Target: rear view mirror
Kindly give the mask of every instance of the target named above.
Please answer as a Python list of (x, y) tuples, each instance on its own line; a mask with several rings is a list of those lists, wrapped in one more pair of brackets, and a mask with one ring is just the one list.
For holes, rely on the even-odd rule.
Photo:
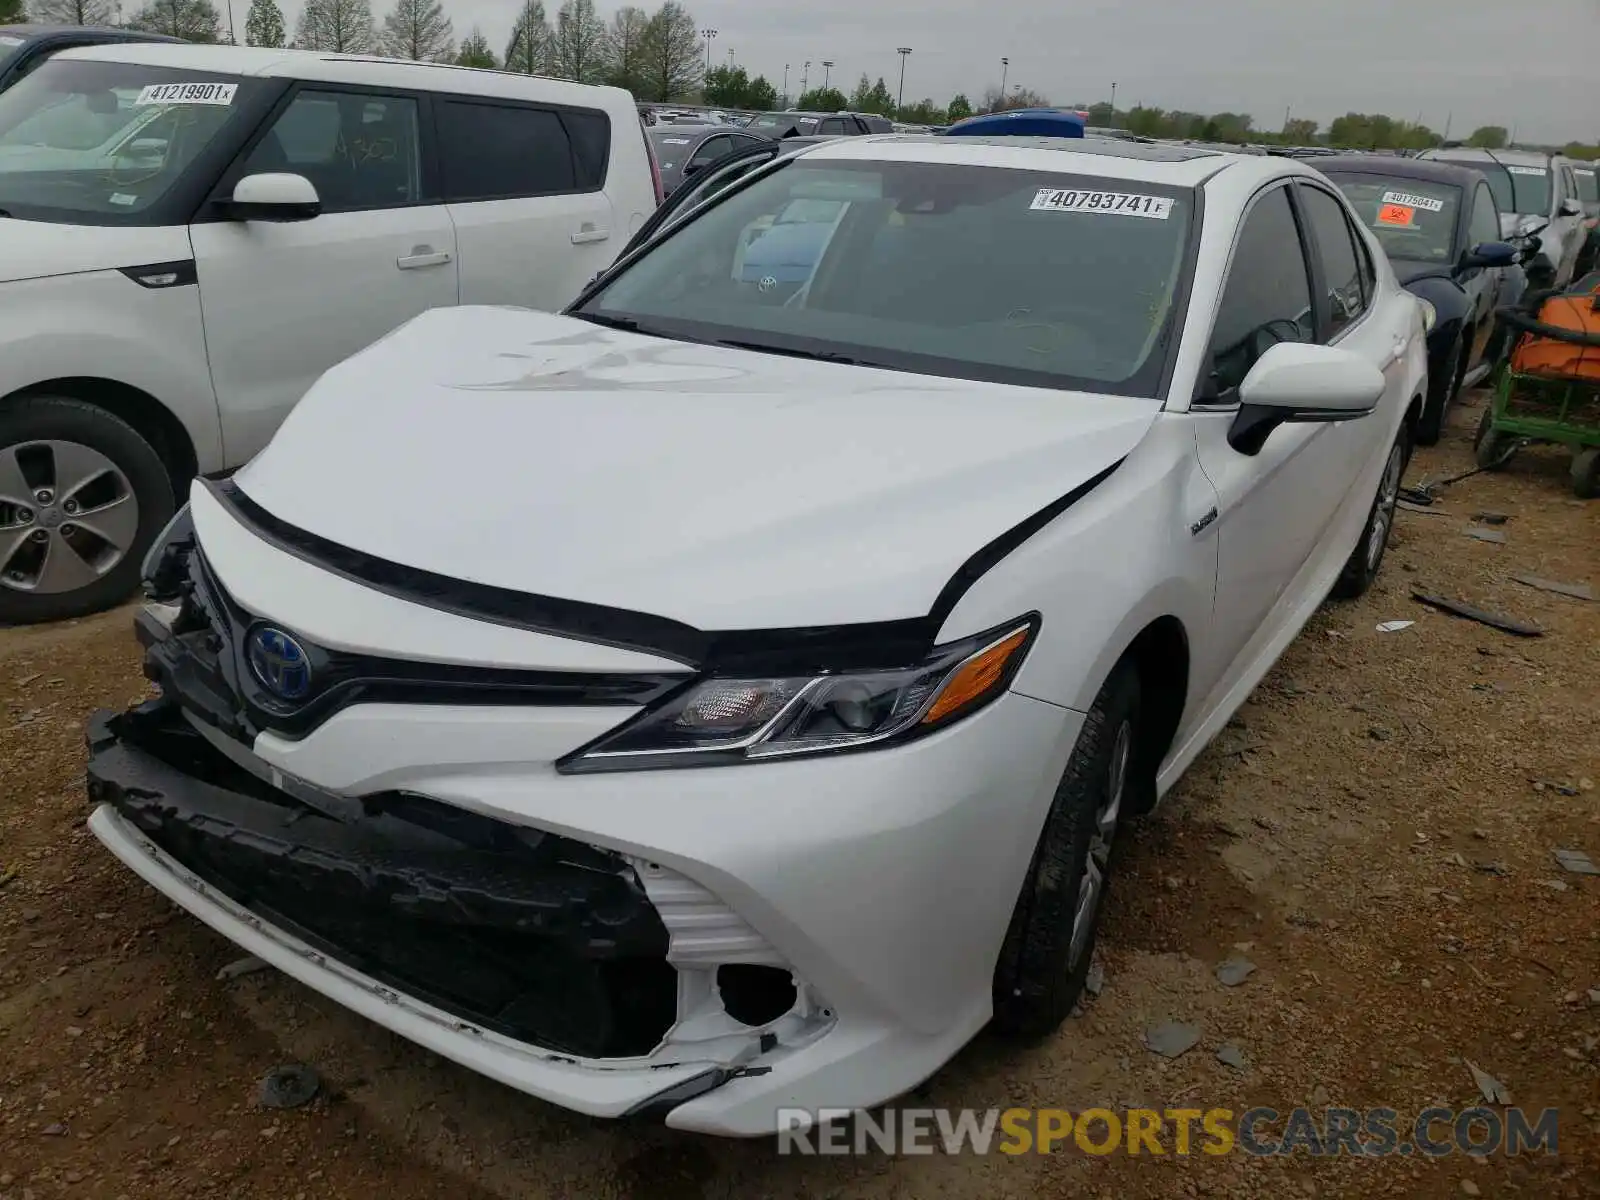
[(86, 93), (85, 99), (88, 109), (91, 113), (98, 115), (111, 115), (119, 111), (119, 99), (114, 91), (106, 90)]
[(1353, 352), (1333, 347), (1296, 342), (1283, 342), (1270, 347), (1255, 363), (1239, 388), (1240, 409), (1227, 436), (1234, 449), (1249, 456), (1258, 453), (1274, 428), (1283, 423), (1337, 422), (1364, 416), (1374, 409), (1386, 389), (1385, 377), (1378, 367)]
[(1509, 267), (1517, 262), (1518, 251), (1516, 247), (1504, 242), (1485, 242), (1474, 246), (1464, 253), (1457, 269), (1464, 271), (1477, 268), (1486, 268)]
[(313, 184), (305, 176), (289, 173), (267, 172), (249, 175), (239, 180), (225, 206), (228, 215), (236, 220), (281, 222), (307, 220), (319, 215), (321, 208), (320, 199)]

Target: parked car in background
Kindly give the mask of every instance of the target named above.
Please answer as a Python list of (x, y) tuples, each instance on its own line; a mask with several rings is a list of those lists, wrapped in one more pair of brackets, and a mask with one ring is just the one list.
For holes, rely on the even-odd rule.
[(1509, 238), (1538, 227), (1541, 249), (1528, 265), (1529, 285), (1535, 288), (1562, 287), (1572, 279), (1588, 232), (1572, 161), (1564, 156), (1524, 150), (1489, 150), (1464, 147), (1449, 147), (1424, 151), (1419, 158), (1460, 164), (1481, 171), (1489, 182), (1502, 216), (1502, 235)]
[(758, 145), (768, 140), (734, 127), (719, 124), (698, 126), (676, 125), (655, 126), (647, 132), (660, 171), (664, 196), (670, 196), (684, 180), (736, 151)]
[(119, 601), (136, 585), (140, 558), (193, 475), (239, 465), (257, 452), (320, 373), (426, 309), (466, 302), (557, 309), (569, 302), (656, 206), (643, 129), (627, 92), (514, 74), (304, 52), (179, 44), (128, 44), (63, 51), (0, 95), (0, 623), (80, 615)]
[(1517, 264), (1517, 250), (1502, 237), (1500, 215), (1487, 179), (1475, 169), (1438, 161), (1371, 155), (1349, 155), (1313, 159), (1312, 164), (1336, 183), (1387, 254), (1400, 282), (1424, 304), (1428, 331), (1429, 393), (1415, 432), (1417, 442), (1428, 446), (1438, 441), (1445, 413), (1461, 389), (1485, 377), (1506, 349), (1507, 333), (1496, 321), (1496, 308), (1520, 300), (1525, 279)]
[(53, 55), (73, 47), (138, 42), (177, 43), (183, 39), (126, 28), (21, 23), (0, 26), (0, 92), (38, 68)]
[(1593, 162), (1574, 162), (1572, 168), (1578, 191), (1578, 197), (1585, 210), (1586, 235), (1574, 274), (1581, 277), (1591, 271), (1600, 259), (1600, 193), (1597, 189), (1597, 169)]
[(893, 131), (893, 123), (887, 118), (872, 114), (846, 112), (828, 113), (791, 111), (757, 114), (747, 127), (752, 131), (770, 137), (818, 135), (825, 136), (856, 136), (875, 133), (889, 133)]
[[(154, 553), (140, 629), (159, 699), (89, 721), (90, 828), (114, 856), (223, 936), (341, 1004), (505, 1084), (598, 1117), (649, 1114), (680, 1130), (770, 1137), (783, 1106), (869, 1108), (923, 1084), (987, 1024), (1033, 1039), (1059, 1028), (1084, 990), (1120, 831), (1173, 786), (1327, 597), (1368, 590), (1382, 564), (1426, 368), (1420, 311), (1333, 185), (1294, 161), (1089, 139), (837, 139), (782, 156), (725, 188), (602, 276), (563, 316), (504, 308), (435, 309), (327, 373), (261, 454), (227, 482), (196, 481), (189, 506)], [(758, 243), (797, 223), (822, 230), (823, 254), (804, 280), (746, 271)], [(494, 484), (485, 503), (419, 503), (419, 484), (453, 463)]]

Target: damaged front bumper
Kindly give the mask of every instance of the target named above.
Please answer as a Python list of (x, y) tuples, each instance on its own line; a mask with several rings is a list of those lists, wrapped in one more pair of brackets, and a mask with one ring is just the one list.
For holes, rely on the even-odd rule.
[[(290, 794), (246, 770), (169, 701), (157, 700), (119, 715), (96, 713), (88, 727), (91, 830), (116, 856), (155, 887), (242, 947), (362, 1014), (495, 1079), (568, 1107), (603, 1117), (666, 1110), (753, 1070), (747, 1060), (811, 1025), (820, 1033), (827, 1023), (807, 1013), (788, 973), (772, 966), (720, 985), (722, 1008), (748, 1007), (745, 1023), (707, 1021), (705, 987), (694, 989), (668, 960), (672, 938), (638, 871), (647, 870), (658, 895), (674, 891), (662, 868), (552, 834), (507, 824), (402, 792), (352, 801), (299, 784)], [(725, 1036), (745, 1025), (771, 1027), (740, 1039)]]

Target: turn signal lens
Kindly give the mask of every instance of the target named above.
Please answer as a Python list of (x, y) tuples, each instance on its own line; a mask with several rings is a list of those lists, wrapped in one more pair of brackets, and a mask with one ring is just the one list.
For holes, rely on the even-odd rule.
[(935, 724), (981, 700), (996, 688), (1004, 685), (1009, 675), (1008, 667), (1026, 644), (1031, 633), (1031, 628), (1022, 628), (974, 654), (953, 673), (919, 723), (925, 726)]

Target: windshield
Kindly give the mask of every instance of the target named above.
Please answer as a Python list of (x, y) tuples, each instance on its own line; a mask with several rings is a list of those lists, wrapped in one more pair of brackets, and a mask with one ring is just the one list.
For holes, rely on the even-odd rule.
[(1442, 157), (1438, 161), (1451, 162), (1480, 171), (1488, 180), (1498, 208), (1501, 212), (1522, 215), (1548, 216), (1550, 203), (1550, 178), (1548, 170), (1522, 165), (1502, 165), (1488, 160)]
[(1333, 174), (1329, 175), (1347, 197), (1364, 223), (1375, 233), (1390, 259), (1430, 262), (1453, 262), (1452, 250), (1461, 196), (1459, 187), (1406, 178), (1388, 178), (1366, 174)]
[(1192, 190), (1041, 172), (913, 162), (845, 162), (793, 158), (702, 207), (575, 311), (574, 315), (651, 333), (952, 377), (1154, 397), (1174, 336), (1194, 203)]
[(0, 209), (19, 218), (70, 221), (76, 216), (136, 213), (159, 200), (232, 117), (252, 82), (232, 77), (118, 63), (52, 60), (0, 95)]
[(1579, 168), (1574, 170), (1574, 175), (1577, 185), (1580, 202), (1586, 206), (1591, 207), (1600, 201), (1600, 190), (1597, 190), (1597, 181), (1596, 172), (1592, 169)]

